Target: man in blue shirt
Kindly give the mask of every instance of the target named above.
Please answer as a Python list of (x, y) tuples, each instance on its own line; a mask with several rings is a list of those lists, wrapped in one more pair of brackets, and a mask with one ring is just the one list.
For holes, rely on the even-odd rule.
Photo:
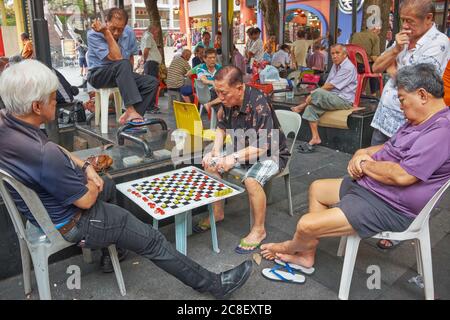
[(143, 120), (143, 116), (147, 108), (154, 105), (159, 84), (158, 78), (147, 75), (140, 75), (133, 72), (134, 59), (134, 55), (138, 53), (138, 48), (135, 36), (133, 30), (127, 25), (128, 17), (126, 10), (118, 8), (113, 8), (108, 12), (105, 25), (97, 20), (92, 24), (92, 29), (88, 31), (88, 69), (89, 67), (88, 79), (89, 83), (95, 88), (118, 87), (127, 110), (122, 116), (119, 121), (122, 125), (131, 120), (139, 122)]

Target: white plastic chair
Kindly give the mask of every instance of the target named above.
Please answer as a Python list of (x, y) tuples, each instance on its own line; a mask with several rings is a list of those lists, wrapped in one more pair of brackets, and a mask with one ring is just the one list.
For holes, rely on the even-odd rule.
[[(429, 220), (431, 212), (443, 194), (450, 185), (450, 180), (444, 185), (438, 191), (430, 200), (415, 219), (406, 231), (402, 232), (381, 232), (371, 238), (378, 239), (385, 239), (402, 241), (407, 240), (414, 240), (416, 254), (418, 273), (423, 276), (425, 291), (425, 298), (428, 300), (434, 300), (434, 290), (433, 279), (432, 260), (429, 227)], [(345, 247), (345, 254), (338, 298), (344, 301), (348, 299), (351, 282), (358, 249), (361, 238), (357, 235), (353, 235), (341, 237), (337, 256), (343, 256)]]
[[(301, 116), (297, 113), (285, 110), (276, 110), (275, 112), (280, 124), (282, 130), (287, 138), (292, 132), (294, 134), (293, 141), (290, 147), (290, 151), (291, 155), (285, 168), (285, 169), (273, 178), (284, 177), (286, 190), (287, 190), (289, 209), (289, 214), (293, 217), (293, 210), (291, 190), (290, 179), (290, 172), (289, 167), (291, 160), (293, 157), (293, 150), (297, 136), (300, 130), (302, 120)], [(236, 177), (241, 178), (245, 175), (246, 171), (241, 168), (235, 168), (229, 171), (229, 175)], [(271, 189), (272, 179), (265, 185), (266, 196), (269, 202), (270, 197), (271, 193)]]
[[(34, 268), (39, 294), (40, 300), (51, 300), (51, 295), (48, 268), (48, 258), (55, 253), (75, 244), (67, 241), (63, 238), (50, 219), (45, 208), (35, 192), (13, 178), (7, 173), (0, 169), (0, 193), (4, 201), (12, 221), (19, 240), (22, 261), (25, 295), (31, 293), (31, 274), (30, 253)], [(21, 197), (40, 226), (40, 229), (27, 221), (25, 228), (22, 216), (19, 212), (11, 195), (7, 185), (11, 186)], [(115, 245), (110, 245), (108, 248), (110, 254), (118, 284), (122, 296), (126, 295), (126, 291)]]
[(116, 87), (112, 88), (107, 88), (95, 89), (95, 125), (98, 126), (101, 118), (101, 133), (108, 133), (108, 114), (109, 98), (111, 94), (114, 94), (114, 100), (116, 116), (116, 121), (119, 121), (119, 119), (122, 114), (122, 104), (123, 104), (119, 89), (119, 88)]

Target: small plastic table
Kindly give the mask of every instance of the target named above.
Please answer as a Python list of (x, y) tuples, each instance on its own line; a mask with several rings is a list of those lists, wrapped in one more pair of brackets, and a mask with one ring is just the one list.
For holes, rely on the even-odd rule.
[(153, 227), (157, 230), (159, 221), (174, 216), (175, 221), (176, 243), (177, 250), (186, 255), (187, 249), (187, 223), (191, 216), (191, 210), (201, 206), (208, 205), (209, 214), (211, 225), (211, 233), (213, 249), (216, 253), (220, 252), (218, 245), (216, 226), (213, 211), (211, 205), (212, 203), (243, 193), (245, 190), (241, 187), (219, 178), (213, 177), (204, 171), (193, 166), (183, 168), (119, 184), (115, 187), (123, 194), (139, 206), (153, 218)]

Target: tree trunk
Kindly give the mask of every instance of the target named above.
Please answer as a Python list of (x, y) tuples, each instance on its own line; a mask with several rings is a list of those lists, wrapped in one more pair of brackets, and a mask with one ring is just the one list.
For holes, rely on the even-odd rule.
[(273, 35), (278, 36), (279, 32), (279, 27), (280, 16), (279, 5), (278, 0), (260, 0), (260, 10), (262, 11), (265, 31), (267, 36)]
[(385, 51), (386, 37), (387, 33), (390, 29), (389, 19), (391, 6), (391, 1), (381, 0), (365, 0), (363, 7), (363, 17), (361, 29), (366, 30), (368, 25), (374, 25), (381, 24), (380, 41), (380, 51), (381, 53)]
[(160, 18), (161, 19), (157, 4), (157, 0), (144, 0), (149, 17), (151, 26), (156, 26), (157, 30), (157, 36), (155, 40), (159, 48), (162, 58), (162, 64), (166, 65), (165, 64), (165, 61), (163, 39), (161, 24)]

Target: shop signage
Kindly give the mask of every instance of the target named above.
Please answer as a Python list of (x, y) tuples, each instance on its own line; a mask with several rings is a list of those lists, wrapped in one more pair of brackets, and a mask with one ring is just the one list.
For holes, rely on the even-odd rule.
[[(339, 10), (345, 14), (352, 14), (353, 2), (353, 0), (339, 0)], [(362, 8), (364, 1), (365, 0), (357, 0), (358, 5), (357, 6), (357, 11), (358, 11)]]

